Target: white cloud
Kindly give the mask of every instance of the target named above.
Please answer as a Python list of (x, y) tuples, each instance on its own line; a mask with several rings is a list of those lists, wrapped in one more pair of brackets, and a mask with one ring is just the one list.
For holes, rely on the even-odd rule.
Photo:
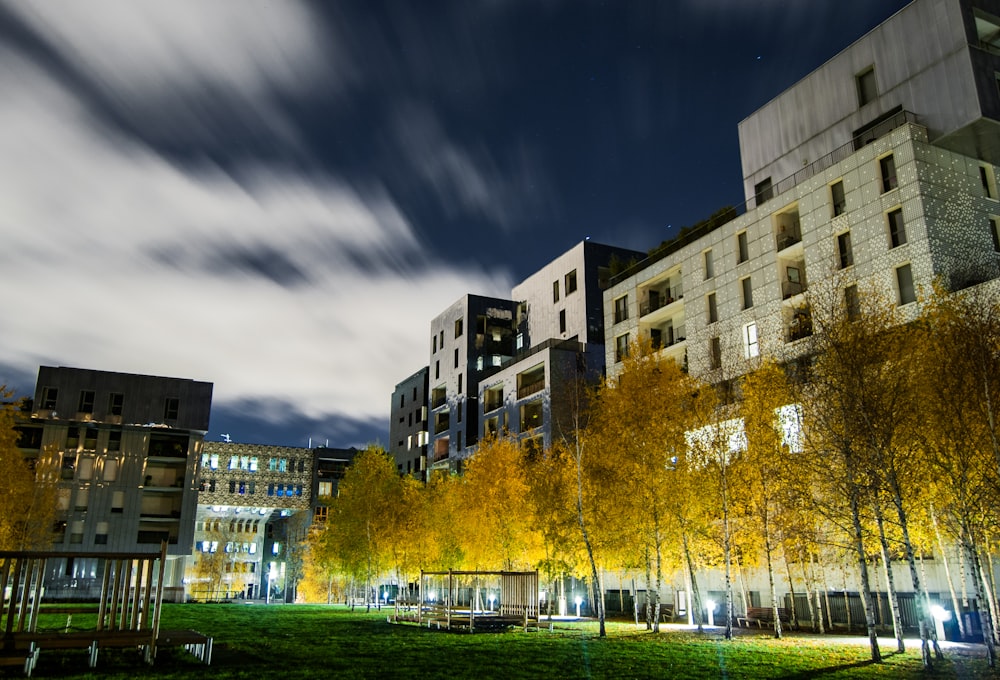
[[(288, 402), (308, 417), (385, 418), (393, 385), (426, 363), (428, 320), (467, 291), (493, 295), (509, 293), (510, 278), (502, 272), (465, 271), (433, 261), (422, 251), (409, 222), (378, 185), (359, 190), (333, 177), (247, 163), (228, 173), (206, 162), (194, 167), (176, 165), (136, 139), (104, 123), (63, 83), (15, 53), (0, 50), (0, 184), (0, 266), (6, 286), (0, 320), (0, 363), (31, 374), (41, 362), (214, 381), (216, 404), (266, 399)], [(177, 3), (135, 3), (152, 17), (125, 12), (114, 31), (102, 25), (104, 12), (90, 3), (58, 4), (21, 7), (42, 30), (53, 30), (70, 58), (81, 58), (89, 72), (113, 92), (138, 101), (183, 87), (187, 68), (206, 81), (223, 82), (256, 106), (269, 86), (288, 83), (311, 71), (313, 52), (295, 46), (311, 38), (305, 10), (291, 3), (260, 3), (275, 38), (270, 43), (236, 21), (227, 45), (217, 45), (211, 36), (227, 23), (216, 8), (227, 7), (229, 18), (246, 10), (243, 3), (210, 3), (204, 32), (191, 17), (176, 17), (162, 9)], [(287, 280), (260, 275), (276, 266), (296, 274)], [(121, 31), (134, 33), (127, 41), (101, 52)], [(271, 59), (278, 48), (290, 50), (285, 61)], [(263, 51), (247, 64), (240, 60), (257, 49)], [(144, 22), (156, 19), (158, 29), (143, 29)]]

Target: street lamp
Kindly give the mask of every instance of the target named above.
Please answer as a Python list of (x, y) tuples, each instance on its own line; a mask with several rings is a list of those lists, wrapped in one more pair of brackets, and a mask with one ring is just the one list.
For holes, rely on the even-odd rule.
[(578, 596), (577, 595), (575, 599), (576, 609), (576, 615), (579, 619), (581, 615), (580, 610), (582, 602), (582, 597)]
[(489, 609), (492, 613), (495, 599), (495, 595), (491, 592), (488, 597), (489, 605)]
[(717, 603), (713, 600), (707, 600), (706, 605), (708, 616), (708, 626), (714, 626), (714, 611)]

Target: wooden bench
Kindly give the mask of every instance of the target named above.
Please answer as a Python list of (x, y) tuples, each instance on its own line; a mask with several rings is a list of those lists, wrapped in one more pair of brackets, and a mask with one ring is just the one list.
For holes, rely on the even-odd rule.
[[(749, 607), (745, 616), (737, 617), (737, 622), (740, 627), (749, 627), (751, 623), (756, 623), (759, 629), (765, 624), (772, 627), (774, 623), (774, 608), (770, 607)], [(788, 609), (778, 607), (778, 614), (779, 620), (783, 623), (788, 624), (790, 620), (790, 615)]]
[[(211, 662), (212, 638), (190, 630), (162, 631), (159, 626), (166, 547), (164, 542), (158, 553), (108, 553), (0, 552), (0, 590), (5, 596), (0, 602), (0, 665), (23, 665), (25, 674), (30, 676), (43, 649), (84, 649), (88, 651), (90, 668), (95, 666), (100, 648), (136, 648), (147, 663), (153, 664), (158, 646), (182, 646), (207, 665)], [(63, 602), (43, 602), (43, 584), (47, 560), (68, 557), (94, 558), (100, 561), (103, 575), (100, 599), (95, 603), (73, 605)], [(71, 628), (72, 615), (87, 615), (84, 630)], [(54, 616), (40, 622), (38, 618), (54, 614), (67, 615), (66, 625), (54, 626)]]

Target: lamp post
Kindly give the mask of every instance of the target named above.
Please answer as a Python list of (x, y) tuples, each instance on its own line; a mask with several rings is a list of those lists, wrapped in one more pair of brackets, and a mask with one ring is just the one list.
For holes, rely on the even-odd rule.
[(944, 623), (951, 620), (952, 613), (939, 605), (932, 605), (930, 608), (931, 613), (935, 623), (935, 629), (938, 639), (945, 640), (946, 636), (944, 627)]
[(489, 604), (489, 608), (490, 612), (492, 612), (495, 599), (495, 595), (491, 592), (488, 597)]
[(576, 595), (575, 599), (576, 609), (576, 615), (579, 619), (581, 615), (580, 609), (581, 611), (582, 597)]
[(714, 626), (714, 611), (716, 606), (716, 602), (712, 600), (707, 600), (706, 604), (708, 619), (708, 626)]

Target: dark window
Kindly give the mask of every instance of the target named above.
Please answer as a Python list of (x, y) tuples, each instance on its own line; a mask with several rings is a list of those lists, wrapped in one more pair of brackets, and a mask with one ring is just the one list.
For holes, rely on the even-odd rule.
[(17, 446), (26, 449), (40, 449), (41, 445), (43, 428), (39, 427), (23, 427), (19, 426), (15, 428), (18, 436)]
[(118, 416), (122, 415), (123, 408), (124, 396), (122, 393), (111, 393), (109, 396), (109, 404), (108, 409), (109, 415)]
[(122, 430), (112, 430), (109, 433), (108, 444), (107, 451), (119, 451), (121, 447)]
[(756, 205), (758, 206), (773, 197), (773, 189), (771, 177), (768, 177), (755, 185), (755, 192)]
[(458, 375), (457, 386), (457, 390), (460, 394), (463, 390), (463, 374), (459, 373)]
[(88, 414), (93, 413), (94, 408), (95, 392), (92, 390), (82, 390), (79, 397), (78, 412)]
[(179, 404), (179, 399), (174, 397), (169, 397), (165, 399), (164, 406), (164, 420), (176, 420), (178, 416)]
[(553, 302), (558, 302), (560, 298), (559, 289), (559, 280), (553, 282)]
[(915, 301), (916, 299), (911, 267), (908, 263), (897, 268), (896, 272), (899, 295), (899, 304), (904, 305)]
[(621, 362), (628, 354), (629, 335), (626, 333), (616, 338), (616, 349), (615, 358), (616, 362)]
[(846, 212), (846, 199), (842, 180), (831, 184), (831, 197), (833, 209), (833, 216), (838, 216)]
[(229, 493), (235, 493), (236, 489), (236, 482), (235, 480), (231, 480), (230, 482), (229, 480)]
[(463, 333), (463, 319), (457, 319), (455, 322), (455, 338), (460, 337)]
[(50, 387), (43, 388), (41, 403), (41, 408), (47, 410), (52, 410), (56, 409), (56, 404), (58, 396), (58, 388)]
[(738, 233), (737, 237), (738, 251), (738, 263), (742, 263), (748, 261), (748, 239), (746, 231)]
[(850, 232), (846, 232), (837, 236), (837, 243), (839, 263), (839, 268), (843, 269), (849, 266), (853, 265), (853, 256), (851, 244)]
[(79, 427), (68, 427), (67, 438), (65, 448), (68, 449), (76, 449), (79, 444)]
[(616, 299), (614, 302), (614, 323), (619, 323), (628, 319), (628, 300), (627, 295)]
[(996, 199), (996, 193), (994, 183), (993, 183), (990, 170), (984, 166), (979, 166), (980, 177), (985, 196), (992, 199)]
[(573, 270), (565, 275), (565, 294), (568, 295), (576, 291), (577, 287), (577, 270)]
[(901, 207), (891, 211), (887, 215), (891, 247), (894, 248), (906, 243), (907, 239), (903, 219)]
[(718, 313), (716, 299), (716, 294), (714, 292), (707, 294), (707, 309), (708, 323), (713, 323), (718, 321)]
[(750, 276), (741, 280), (743, 310), (753, 308), (752, 284)]
[(560, 310), (559, 315), (559, 333), (565, 333), (567, 325), (566, 322), (566, 310)]
[(454, 354), (454, 366), (456, 369), (459, 365), (459, 349), (455, 347)]
[(996, 252), (1000, 252), (1000, 218), (995, 217), (991, 217), (989, 221), (994, 250)]
[(878, 95), (874, 67), (870, 67), (856, 76), (857, 91), (859, 107), (864, 105), (876, 99)]
[(882, 193), (888, 192), (898, 186), (896, 170), (892, 154), (883, 157), (879, 160), (881, 180), (881, 185)]
[(714, 277), (714, 271), (713, 254), (711, 248), (703, 253), (704, 271), (704, 275), (705, 281)]
[(855, 321), (860, 318), (860, 303), (857, 286), (851, 285), (844, 288), (844, 296), (846, 313), (848, 321)]
[(713, 370), (720, 368), (722, 364), (721, 342), (719, 337), (713, 337), (710, 341), (710, 368)]

